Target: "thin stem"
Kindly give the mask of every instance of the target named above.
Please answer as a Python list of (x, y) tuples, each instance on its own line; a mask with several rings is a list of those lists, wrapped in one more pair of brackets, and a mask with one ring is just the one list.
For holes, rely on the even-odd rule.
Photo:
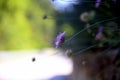
[(91, 46), (90, 46), (86, 48), (81, 50), (75, 54), (72, 54), (72, 56), (78, 55), (79, 54), (92, 48), (98, 45), (93, 45)]
[[(81, 50), (75, 54), (72, 54), (73, 56), (83, 53), (83, 52), (88, 50), (92, 48), (97, 46), (97, 44), (93, 45)], [(103, 44), (110, 40), (112, 39), (107, 39), (109, 40), (105, 40), (103, 43)]]
[(95, 24), (99, 24), (107, 21), (118, 19), (120, 18), (120, 17), (113, 17), (115, 18), (111, 18), (106, 20), (99, 21), (93, 24), (88, 27), (86, 27), (75, 34), (70, 38), (65, 41), (65, 43), (71, 40), (79, 34), (83, 32), (89, 28), (92, 28), (90, 27), (97, 25)]

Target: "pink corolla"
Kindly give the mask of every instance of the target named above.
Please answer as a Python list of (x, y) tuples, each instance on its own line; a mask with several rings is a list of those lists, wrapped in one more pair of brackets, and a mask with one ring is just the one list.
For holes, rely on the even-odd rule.
[(65, 39), (65, 32), (61, 32), (63, 33), (59, 33), (57, 36), (55, 43), (55, 47), (57, 48), (62, 44), (64, 43)]
[(97, 8), (100, 6), (101, 0), (96, 0), (95, 5), (96, 9)]
[(100, 26), (99, 25), (98, 32), (96, 35), (95, 40), (100, 40), (102, 38), (103, 28), (104, 27)]

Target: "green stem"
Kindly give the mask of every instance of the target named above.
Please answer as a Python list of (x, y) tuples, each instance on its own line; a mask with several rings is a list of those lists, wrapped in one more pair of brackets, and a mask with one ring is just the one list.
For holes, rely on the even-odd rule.
[(88, 27), (86, 27), (75, 34), (70, 38), (65, 41), (65, 43), (71, 40), (79, 34), (83, 32), (89, 28), (90, 28), (98, 24), (108, 21), (112, 20), (119, 19), (120, 17), (113, 17), (115, 18), (111, 18), (106, 20), (99, 21), (93, 24)]

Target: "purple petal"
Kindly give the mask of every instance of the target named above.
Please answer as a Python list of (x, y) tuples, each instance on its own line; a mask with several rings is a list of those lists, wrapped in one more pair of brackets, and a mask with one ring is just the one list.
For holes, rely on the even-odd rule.
[(98, 8), (100, 6), (101, 0), (96, 0), (95, 7)]
[(102, 32), (100, 32), (96, 34), (95, 40), (100, 40), (102, 37)]
[(57, 36), (55, 43), (56, 48), (58, 48), (63, 42), (64, 44), (65, 36), (65, 32), (61, 33), (60, 32)]
[(57, 40), (55, 43), (56, 48), (58, 48), (60, 44), (59, 40), (58, 42)]
[(100, 40), (102, 38), (103, 26), (99, 26), (98, 29), (98, 33), (96, 35), (95, 40)]

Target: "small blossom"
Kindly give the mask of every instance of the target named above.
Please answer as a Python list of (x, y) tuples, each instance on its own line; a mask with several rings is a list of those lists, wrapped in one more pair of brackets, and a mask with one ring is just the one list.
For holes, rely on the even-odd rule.
[(66, 50), (65, 54), (67, 57), (71, 57), (72, 55), (72, 51), (73, 50), (70, 49)]
[(80, 15), (80, 20), (84, 22), (88, 22), (89, 20), (89, 13), (87, 12), (85, 12)]
[(89, 12), (83, 12), (80, 16), (80, 20), (84, 22), (88, 22), (94, 19), (95, 15), (95, 11), (91, 11)]
[(100, 40), (102, 36), (102, 32), (101, 32), (97, 33), (97, 34), (95, 38), (95, 40)]
[(101, 25), (98, 29), (98, 33), (96, 35), (95, 40), (100, 40), (102, 37), (103, 27)]
[(62, 44), (64, 43), (65, 39), (65, 32), (61, 33), (60, 32), (57, 36), (55, 43), (56, 48), (57, 48)]
[(101, 0), (96, 0), (95, 7), (98, 8), (100, 6)]

